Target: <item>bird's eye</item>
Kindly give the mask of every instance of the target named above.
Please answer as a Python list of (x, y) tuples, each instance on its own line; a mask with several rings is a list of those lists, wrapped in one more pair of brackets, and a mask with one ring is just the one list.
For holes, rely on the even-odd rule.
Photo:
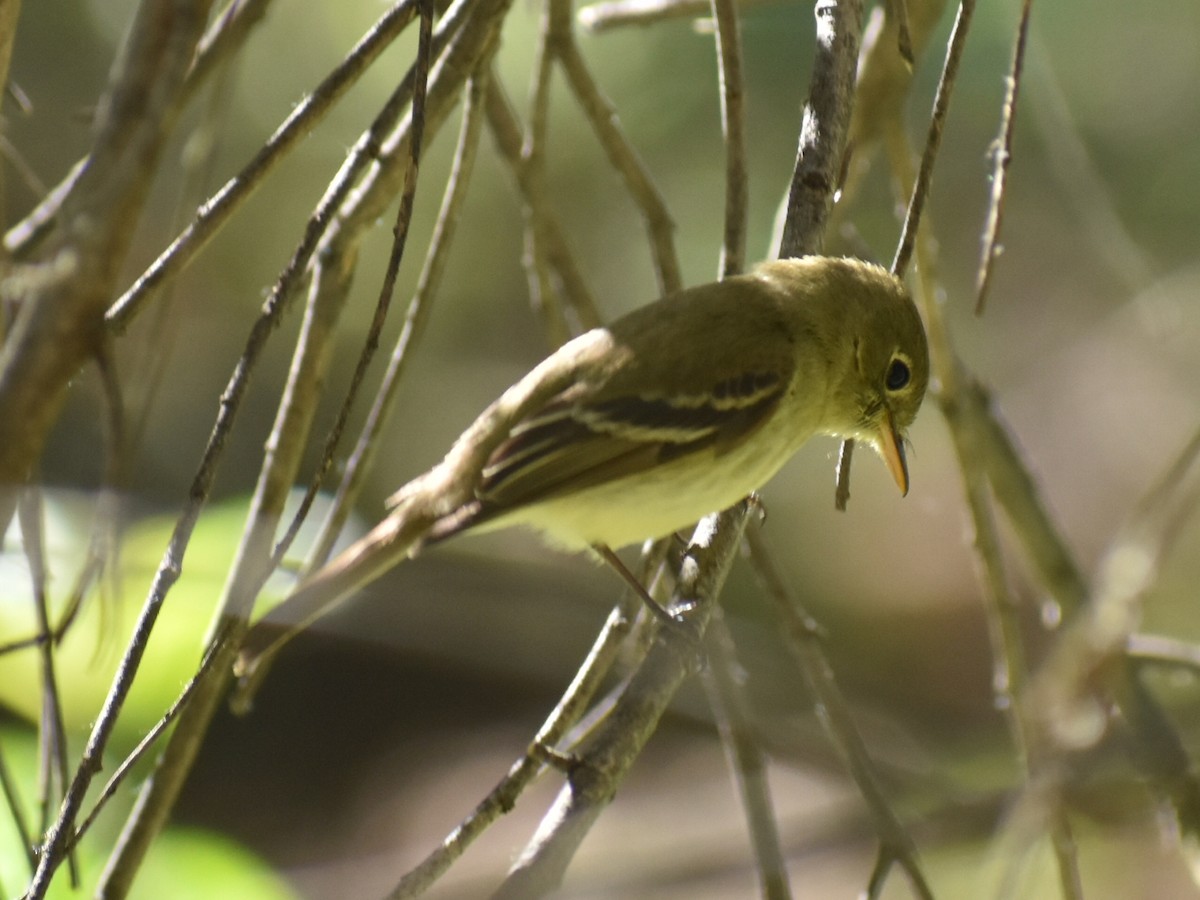
[(894, 358), (891, 362), (887, 371), (885, 381), (885, 385), (889, 391), (897, 391), (902, 389), (908, 385), (911, 379), (911, 372), (909, 366), (902, 359)]

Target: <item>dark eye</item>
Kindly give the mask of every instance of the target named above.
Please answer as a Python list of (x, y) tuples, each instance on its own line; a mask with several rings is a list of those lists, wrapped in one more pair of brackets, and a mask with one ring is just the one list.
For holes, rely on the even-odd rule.
[(885, 384), (889, 391), (898, 391), (908, 385), (911, 379), (911, 373), (908, 365), (902, 360), (897, 358), (892, 360), (890, 364), (886, 375)]

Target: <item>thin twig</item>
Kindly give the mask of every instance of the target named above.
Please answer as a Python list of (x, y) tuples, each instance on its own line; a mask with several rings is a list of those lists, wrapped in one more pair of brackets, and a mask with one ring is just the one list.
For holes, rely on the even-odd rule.
[(223, 68), (244, 46), (251, 32), (264, 18), (273, 0), (229, 0), (225, 8), (214, 15), (208, 28), (197, 43), (196, 55), (188, 74), (185, 90), (191, 93), (197, 90), (213, 72)]
[[(532, 66), (528, 123), (520, 153), (523, 176), (523, 194), (542, 196), (548, 195), (545, 168), (548, 134), (551, 80), (554, 70), (554, 36), (565, 26), (555, 21), (565, 16), (569, 19), (565, 27), (569, 28), (570, 5), (543, 0)], [(564, 285), (557, 284), (552, 276), (548, 245), (553, 238), (548, 233), (555, 224), (549, 219), (547, 203), (533, 203), (527, 198), (523, 205), (525, 223), (522, 262), (528, 284), (530, 304), (540, 317), (549, 347), (556, 348), (571, 337), (571, 330), (564, 313), (567, 298), (563, 296)]]
[(961, 0), (930, 117), (928, 133), (916, 181), (911, 194), (899, 244), (891, 268), (892, 273), (903, 279), (916, 241), (921, 216), (928, 194), (951, 98), (975, 6), (974, 0)]
[(78, 825), (72, 839), (73, 846), (77, 846), (136, 766), (155, 745), (189, 702), (197, 688), (208, 675), (214, 662), (218, 657), (219, 640), (210, 643), (197, 668), (180, 693), (160, 719), (142, 738), (135, 747), (117, 767), (97, 795), (91, 809)]
[[(18, 518), (23, 538), (22, 543), (28, 564), (38, 631), (44, 638), (38, 645), (41, 669), (42, 703), (39, 734), (39, 797), (41, 812), (40, 832), (45, 831), (60, 793), (65, 793), (69, 781), (67, 736), (56, 662), (56, 643), (51, 639), (52, 627), (46, 592), (48, 574), (45, 553), (43, 499), (40, 487), (32, 486), (22, 491), (18, 506)], [(78, 884), (77, 860), (72, 853), (68, 858), (72, 887)]]
[(1126, 652), (1130, 659), (1139, 666), (1152, 665), (1200, 672), (1200, 644), (1160, 635), (1138, 633), (1130, 636), (1126, 643)]
[(1021, 15), (1014, 47), (1013, 55), (1001, 117), (1000, 134), (993, 145), (994, 165), (988, 211), (983, 232), (981, 260), (977, 272), (975, 314), (982, 315), (996, 260), (1002, 251), (999, 241), (1008, 183), (1008, 174), (1013, 149), (1016, 114), (1031, 12), (1032, 0), (1023, 0)]
[(19, 787), (8, 766), (3, 749), (0, 746), (0, 790), (4, 795), (9, 820), (13, 825), (27, 861), (30, 875), (36, 870), (37, 861), (36, 850), (36, 840), (29, 826)]
[(1068, 216), (1090, 239), (1094, 247), (1093, 264), (1104, 269), (1105, 277), (1123, 286), (1127, 293), (1137, 293), (1154, 279), (1157, 266), (1155, 261), (1135, 239), (1121, 217), (1114, 200), (1112, 187), (1101, 174), (1094, 158), (1083, 139), (1054, 68), (1051, 53), (1035, 28), (1032, 33), (1029, 63), (1038, 87), (1028, 98), (1028, 107), (1041, 134), (1043, 152), (1056, 185), (1069, 207)]
[[(1023, 700), (1028, 687), (1028, 665), (1021, 616), (1007, 579), (994, 514), (993, 499), (980, 462), (986, 452), (972, 443), (979, 435), (968, 429), (951, 427), (951, 433), (963, 478), (965, 499), (971, 515), (978, 574), (985, 600), (984, 606), (992, 651), (993, 673), (992, 686), (997, 708), (1003, 713), (1018, 759), (1024, 770), (1027, 785), (1042, 777), (1048, 766), (1041, 747), (1036, 741), (1031, 745)], [(1065, 900), (1082, 900), (1077, 848), (1065, 809), (1057, 805), (1045, 811), (1044, 824), (1049, 831), (1057, 869)], [(925, 251), (924, 240), (918, 241), (918, 260)]]
[(1084, 900), (1085, 896), (1079, 865), (1078, 846), (1064, 808), (1061, 804), (1054, 809), (1049, 826), (1049, 830), (1057, 868), (1060, 889), (1063, 900)]

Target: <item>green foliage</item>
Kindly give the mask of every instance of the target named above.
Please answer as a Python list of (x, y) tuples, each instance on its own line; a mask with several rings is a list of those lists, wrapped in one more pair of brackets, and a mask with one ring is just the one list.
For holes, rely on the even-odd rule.
[[(131, 900), (210, 900), (214, 898), (253, 898), (257, 900), (289, 900), (297, 895), (258, 858), (228, 838), (198, 828), (169, 827), (153, 848), (129, 896)], [(54, 880), (47, 895), (50, 900), (90, 897), (116, 835), (113, 830), (125, 816), (132, 798), (126, 791), (82, 841), (78, 856), (81, 886), (73, 891), (66, 877)], [(37, 746), (32, 730), (15, 727), (0, 730), (0, 749), (20, 793), (26, 822), (36, 824)], [(0, 895), (10, 896), (28, 881), (31, 871), (27, 853), (10, 815), (0, 815)]]

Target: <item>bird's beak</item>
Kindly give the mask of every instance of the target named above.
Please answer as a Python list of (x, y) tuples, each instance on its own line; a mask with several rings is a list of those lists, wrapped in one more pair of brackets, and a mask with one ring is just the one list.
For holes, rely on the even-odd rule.
[(878, 448), (885, 464), (901, 491), (902, 495), (907, 495), (909, 484), (908, 468), (904, 449), (903, 438), (896, 430), (891, 412), (885, 409), (879, 433)]

